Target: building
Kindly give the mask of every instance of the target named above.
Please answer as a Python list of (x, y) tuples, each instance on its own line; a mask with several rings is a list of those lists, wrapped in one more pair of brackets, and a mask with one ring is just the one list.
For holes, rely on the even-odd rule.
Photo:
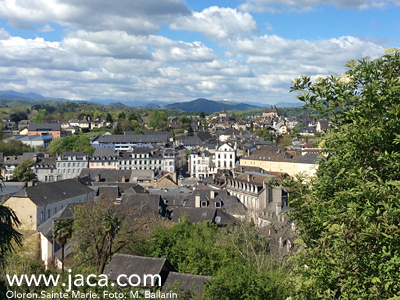
[(95, 152), (94, 153), (89, 160), (88, 165), (89, 168), (99, 168), (106, 169), (104, 168), (114, 169), (118, 169), (119, 160), (120, 156), (121, 155), (119, 151), (112, 148), (96, 148)]
[(190, 176), (194, 178), (205, 178), (209, 176), (211, 174), (215, 173), (215, 165), (213, 162), (213, 155), (208, 151), (204, 151), (201, 153), (195, 150), (191, 150), (189, 158), (189, 164), (188, 162), (189, 168)]
[(162, 150), (151, 150), (146, 147), (137, 147), (130, 151), (124, 152), (121, 154), (118, 160), (118, 169), (127, 170), (127, 169), (142, 170), (163, 170), (174, 174), (176, 167), (176, 156), (175, 151), (169, 148)]
[(164, 145), (170, 142), (169, 135), (158, 133), (153, 134), (135, 135), (136, 134), (116, 135), (104, 135), (92, 140), (91, 145), (96, 148), (113, 148), (116, 150), (123, 150), (128, 151), (133, 149), (137, 147), (147, 147), (149, 148), (156, 145), (166, 146)]
[(223, 109), (222, 107), (222, 109), (219, 114), (219, 117), (222, 118), (227, 118), (227, 112), (224, 107)]
[(273, 172), (286, 173), (291, 176), (301, 173), (307, 176), (315, 176), (315, 174), (317, 167), (316, 163), (318, 154), (315, 153), (299, 154), (294, 151), (285, 151), (284, 148), (278, 147), (271, 149), (265, 148), (256, 150), (243, 156), (240, 160), (240, 166), (257, 167), (269, 172)]
[[(146, 257), (121, 254), (115, 254), (106, 268), (104, 272), (110, 281), (120, 284), (120, 288), (126, 287), (128, 284), (126, 275), (122, 276), (120, 275), (129, 274), (136, 274), (135, 279), (139, 277), (141, 281), (139, 285), (141, 291), (150, 289), (154, 287), (162, 287), (162, 291), (151, 294), (151, 298), (159, 298), (172, 299), (178, 298), (178, 296), (185, 296), (180, 293), (186, 293), (202, 296), (204, 285), (212, 279), (207, 276), (201, 276), (181, 273), (177, 273), (175, 269), (169, 261), (165, 258)], [(149, 274), (152, 275), (154, 279), (152, 283)], [(145, 284), (143, 279), (149, 280)]]
[(279, 114), (278, 109), (274, 106), (270, 105), (272, 106), (268, 109), (267, 107), (264, 111), (263, 114), (263, 118), (274, 118), (279, 116)]
[(16, 156), (8, 156), (4, 157), (4, 161), (3, 163), (4, 169), (1, 169), (2, 174), (3, 178), (7, 181), (12, 179), (12, 175), (14, 170), (18, 165), (24, 161), (32, 161), (37, 163), (38, 159), (37, 155), (20, 155)]
[(67, 152), (60, 155), (57, 155), (56, 160), (58, 175), (62, 176), (62, 179), (68, 179), (78, 177), (82, 169), (88, 167), (88, 154), (81, 152)]
[(235, 156), (236, 149), (233, 148), (226, 143), (221, 146), (215, 151), (214, 161), (216, 168), (217, 171), (221, 169), (228, 169), (233, 170), (235, 167), (236, 154)]
[(36, 135), (51, 135), (54, 137), (52, 138), (57, 138), (61, 137), (61, 124), (59, 123), (29, 123), (28, 126), (28, 134), (29, 136)]
[(58, 173), (56, 165), (56, 158), (50, 157), (42, 159), (35, 164), (34, 171), (37, 177), (38, 181), (45, 182), (49, 182), (58, 181), (62, 180), (62, 176)]
[(327, 120), (318, 120), (316, 126), (316, 130), (317, 132), (321, 132), (329, 128), (329, 124)]
[(15, 194), (6, 201), (4, 205), (13, 209), (22, 224), (22, 229), (32, 230), (36, 230), (37, 226), (48, 220), (54, 215), (68, 205), (76, 203), (84, 203), (88, 201), (93, 200), (95, 192), (91, 189), (76, 181), (71, 179), (64, 180), (42, 184), (34, 186), (28, 187)]
[(56, 252), (62, 247), (56, 243), (53, 239), (54, 234), (53, 229), (55, 221), (61, 221), (66, 220), (73, 221), (73, 216), (72, 211), (73, 205), (67, 205), (49, 219), (37, 227), (40, 234), (40, 256), (47, 270), (49, 264), (53, 259)]

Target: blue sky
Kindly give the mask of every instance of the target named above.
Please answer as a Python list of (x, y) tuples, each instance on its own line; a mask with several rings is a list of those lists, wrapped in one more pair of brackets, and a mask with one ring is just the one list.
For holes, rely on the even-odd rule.
[(116, 2), (105, 0), (30, 0), (3, 0), (0, 4), (0, 90), (15, 90), (21, 92), (33, 92), (48, 96), (87, 100), (93, 98), (132, 100), (188, 101), (201, 97), (216, 100), (255, 102), (270, 104), (281, 102), (297, 102), (295, 95), (289, 93), (292, 79), (304, 74), (313, 77), (345, 72), (344, 63), (348, 60), (367, 56), (374, 58), (381, 56), (386, 47), (400, 47), (400, 0), (382, 1), (354, 0), (301, 0), (295, 2), (291, 0), (196, 1), (170, 0), (120, 0)]

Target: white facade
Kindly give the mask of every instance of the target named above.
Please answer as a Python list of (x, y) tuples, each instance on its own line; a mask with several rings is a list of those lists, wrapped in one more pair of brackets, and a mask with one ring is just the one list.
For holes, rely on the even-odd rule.
[(222, 169), (230, 169), (230, 170), (234, 169), (235, 165), (236, 156), (235, 149), (234, 149), (227, 144), (223, 144), (222, 146), (218, 148), (215, 152), (214, 160), (215, 166), (217, 170)]
[(212, 156), (210, 155), (206, 155), (204, 152), (200, 154), (196, 152), (193, 151), (190, 155), (190, 159), (189, 163), (190, 173), (191, 177), (200, 178), (204, 178), (209, 176), (210, 174), (215, 173), (214, 168), (210, 167), (210, 166), (212, 162)]

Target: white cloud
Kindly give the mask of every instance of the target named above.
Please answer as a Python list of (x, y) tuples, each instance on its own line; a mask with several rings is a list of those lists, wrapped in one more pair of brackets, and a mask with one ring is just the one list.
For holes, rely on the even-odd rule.
[(392, 3), (396, 5), (400, 5), (400, 0), (380, 0), (376, 1), (372, 0), (302, 0), (298, 1), (290, 0), (247, 0), (247, 2), (238, 6), (241, 10), (249, 12), (266, 13), (281, 13), (290, 11), (305, 12), (314, 10), (315, 7), (321, 4), (332, 5), (338, 8), (345, 9), (352, 9), (361, 10), (373, 8), (383, 8)]
[(9, 25), (17, 28), (26, 27), (31, 23), (42, 24), (53, 22), (76, 29), (82, 29), (94, 31), (101, 31), (106, 28), (112, 30), (124, 30), (128, 32), (139, 34), (149, 34), (159, 31), (159, 24), (164, 23), (169, 24), (173, 19), (182, 15), (188, 15), (191, 13), (183, 0), (151, 0), (141, 1), (121, 0), (117, 3), (107, 0), (87, 0), (83, 1), (71, 0), (4, 0), (0, 2), (0, 18), (11, 20)]
[(224, 39), (256, 33), (258, 29), (256, 23), (251, 15), (245, 12), (239, 12), (235, 9), (229, 8), (221, 8), (216, 6), (212, 6), (203, 10), (202, 12), (193, 12), (193, 14), (189, 16), (183, 16), (176, 19), (170, 26), (171, 29), (176, 30), (185, 30), (199, 32), (212, 39)]
[(38, 29), (39, 32), (50, 32), (55, 30), (50, 26), (51, 25), (46, 24), (46, 25)]
[(4, 28), (0, 28), (0, 40), (4, 40), (10, 38), (10, 33), (6, 30)]

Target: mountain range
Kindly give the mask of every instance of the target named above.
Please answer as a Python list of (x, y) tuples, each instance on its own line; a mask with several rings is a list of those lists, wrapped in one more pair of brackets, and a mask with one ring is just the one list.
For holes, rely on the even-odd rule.
[[(203, 111), (206, 113), (219, 112), (223, 107), (227, 110), (245, 110), (269, 107), (271, 105), (257, 102), (240, 103), (236, 102), (220, 101), (209, 100), (202, 98), (186, 102), (177, 102), (173, 103), (164, 101), (156, 100), (151, 101), (137, 100), (123, 101), (116, 99), (99, 99), (93, 98), (89, 100), (70, 100), (62, 98), (46, 97), (36, 93), (23, 93), (10, 90), (3, 91), (0, 91), (0, 98), (7, 99), (42, 100), (40, 101), (49, 100), (53, 100), (73, 102), (86, 102), (96, 104), (117, 106), (124, 107), (135, 107), (140, 106), (152, 108), (159, 107), (165, 107), (169, 109), (177, 109), (188, 112), (191, 111)], [(274, 105), (278, 107), (300, 107), (304, 104), (300, 102), (295, 103), (281, 102)]]

